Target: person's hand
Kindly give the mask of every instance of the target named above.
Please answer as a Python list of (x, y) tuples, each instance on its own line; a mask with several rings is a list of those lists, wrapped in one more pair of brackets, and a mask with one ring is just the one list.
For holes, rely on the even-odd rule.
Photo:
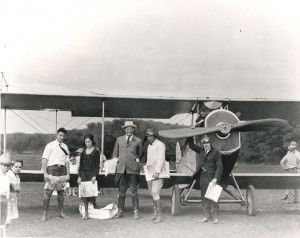
[(91, 180), (93, 184), (95, 183), (96, 179), (95, 175), (93, 178), (92, 176), (92, 180)]
[(77, 182), (78, 185), (82, 184), (81, 183), (81, 177), (78, 177)]
[(160, 179), (159, 178), (159, 173), (157, 172), (155, 172), (153, 176), (154, 180)]
[(213, 185), (214, 187), (217, 183), (217, 179), (215, 178), (211, 181)]
[(69, 181), (70, 178), (70, 174), (67, 174), (66, 177), (67, 178), (66, 181)]
[(49, 176), (46, 172), (44, 175), (44, 180), (45, 182), (49, 181)]

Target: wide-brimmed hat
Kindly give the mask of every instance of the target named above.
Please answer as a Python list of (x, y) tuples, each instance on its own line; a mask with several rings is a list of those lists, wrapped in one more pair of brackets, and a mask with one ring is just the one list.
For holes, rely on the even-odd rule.
[(0, 163), (2, 164), (6, 164), (11, 165), (12, 163), (11, 159), (9, 154), (5, 153), (1, 155), (0, 158)]
[(296, 149), (297, 147), (297, 143), (295, 141), (291, 141), (289, 147), (288, 145), (288, 150)]
[(133, 121), (125, 121), (124, 127), (123, 125), (122, 128), (131, 127), (136, 128), (137, 126), (133, 124)]
[(75, 152), (80, 153), (82, 153), (84, 149), (82, 148), (77, 149)]

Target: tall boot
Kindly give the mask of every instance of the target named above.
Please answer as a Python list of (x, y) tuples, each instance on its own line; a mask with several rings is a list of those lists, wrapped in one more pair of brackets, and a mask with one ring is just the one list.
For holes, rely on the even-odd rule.
[(41, 221), (46, 221), (47, 219), (47, 214), (49, 207), (50, 202), (51, 194), (47, 194), (47, 192), (44, 196), (43, 205), (44, 210), (42, 216)]
[(69, 217), (65, 215), (63, 211), (64, 203), (64, 191), (62, 190), (63, 191), (58, 191), (57, 199), (59, 211), (60, 215), (59, 213), (59, 217), (64, 218), (69, 218)]
[(157, 216), (157, 210), (156, 203), (153, 199), (153, 215), (151, 219), (152, 221), (156, 220)]
[(86, 220), (90, 219), (89, 218), (88, 212), (89, 202), (86, 197), (84, 203), (85, 211), (84, 218), (82, 219)]
[(139, 215), (138, 210), (139, 209), (138, 206), (139, 202), (138, 200), (138, 196), (132, 196), (133, 213), (133, 219), (135, 220), (139, 219)]
[(125, 196), (121, 196), (119, 193), (118, 200), (118, 214), (116, 216), (117, 219), (124, 217), (123, 216), (125, 201)]
[(162, 222), (161, 215), (161, 200), (160, 199), (155, 201), (156, 202), (157, 212), (157, 216), (154, 222), (154, 223), (158, 223)]

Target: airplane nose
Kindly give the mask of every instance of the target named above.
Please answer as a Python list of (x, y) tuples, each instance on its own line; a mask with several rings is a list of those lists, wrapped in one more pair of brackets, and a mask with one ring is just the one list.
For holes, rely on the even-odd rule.
[(231, 125), (227, 123), (223, 122), (220, 123), (219, 122), (217, 126), (221, 127), (220, 128), (220, 132), (223, 134), (228, 134), (231, 130)]

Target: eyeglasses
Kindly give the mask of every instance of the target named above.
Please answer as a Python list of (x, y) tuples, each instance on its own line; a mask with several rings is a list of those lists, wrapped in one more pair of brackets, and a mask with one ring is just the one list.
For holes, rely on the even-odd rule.
[(10, 167), (12, 165), (8, 164), (1, 163), (1, 165), (3, 165), (5, 167)]

